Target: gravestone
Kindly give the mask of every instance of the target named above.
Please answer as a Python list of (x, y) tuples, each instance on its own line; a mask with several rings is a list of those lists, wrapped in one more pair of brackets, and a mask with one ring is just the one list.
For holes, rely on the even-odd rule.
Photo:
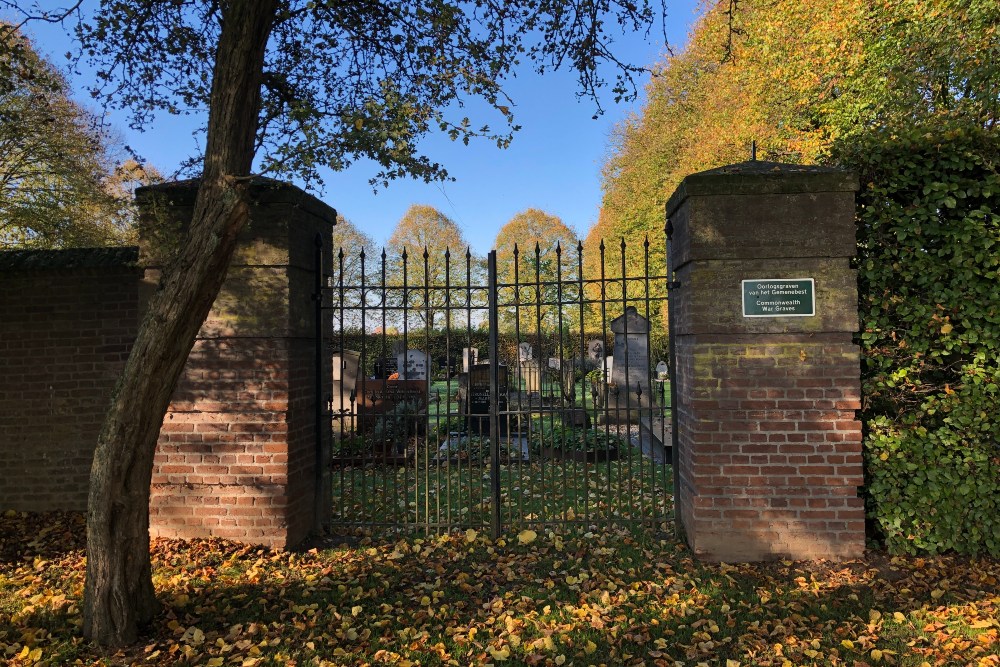
[(559, 370), (561, 367), (562, 359), (555, 357), (550, 357), (548, 360), (548, 369)]
[(520, 374), (524, 381), (524, 391), (529, 394), (538, 394), (541, 390), (541, 372), (536, 362), (532, 361), (522, 361), (520, 365)]
[(603, 340), (597, 339), (593, 339), (588, 342), (586, 358), (590, 369), (599, 368), (604, 357), (604, 344)]
[(375, 378), (384, 380), (394, 373), (398, 372), (399, 367), (397, 358), (394, 356), (387, 356), (376, 360), (374, 364), (374, 372)]
[(560, 360), (558, 368), (560, 376), (562, 393), (565, 399), (571, 401), (575, 401), (576, 367), (577, 360), (573, 359)]
[(656, 376), (658, 380), (664, 380), (668, 379), (669, 375), (669, 371), (668, 366), (665, 361), (660, 360), (657, 364), (655, 368), (656, 372)]
[(531, 344), (527, 342), (521, 342), (518, 347), (518, 357), (520, 362), (529, 361), (533, 359), (533, 348)]
[(404, 355), (397, 355), (397, 363), (400, 369), (400, 379), (413, 380), (427, 380), (429, 375), (427, 355), (421, 350), (410, 349), (406, 352), (404, 360)]
[(360, 358), (360, 352), (349, 350), (344, 350), (340, 352), (335, 352), (332, 357), (332, 380), (331, 407), (334, 419), (333, 424), (334, 434), (354, 431), (355, 425), (354, 421), (355, 413), (354, 403), (358, 400), (356, 394), (352, 402), (352, 393), (356, 391)]
[[(490, 382), (490, 364), (478, 364), (471, 367), (468, 376), (467, 431), (471, 433), (489, 436), (489, 416), (491, 407)], [(507, 366), (502, 364), (498, 368), (498, 407), (501, 412), (507, 411), (508, 377)], [(507, 435), (507, 419), (501, 418), (499, 422), (500, 435)]]
[(618, 385), (620, 392), (635, 395), (639, 385), (642, 389), (643, 394), (648, 396), (649, 390), (648, 320), (638, 314), (634, 307), (628, 307), (624, 314), (611, 322), (610, 327), (615, 336), (613, 350), (613, 366), (610, 372), (611, 383)]
[(614, 356), (607, 356), (604, 361), (604, 381), (609, 383), (612, 382), (614, 362)]
[(462, 373), (468, 373), (471, 367), (478, 363), (478, 348), (463, 348), (462, 355)]

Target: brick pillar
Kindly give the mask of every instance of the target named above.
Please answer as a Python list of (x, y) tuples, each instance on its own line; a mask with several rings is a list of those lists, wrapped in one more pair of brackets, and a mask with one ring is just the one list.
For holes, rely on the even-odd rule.
[(849, 264), (855, 253), (854, 200), (857, 179), (851, 174), (831, 169), (751, 161), (687, 176), (667, 203), (667, 215), (672, 231), (670, 261), (680, 285), (671, 291), (671, 316), (676, 348), (678, 507), (687, 542), (700, 558), (733, 562), (785, 558), (851, 558), (864, 551), (864, 512), (857, 488), (862, 485), (861, 427), (854, 412), (860, 408), (860, 351), (851, 339), (858, 326), (856, 274)]
[[(200, 331), (162, 427), (153, 472), (150, 512), (151, 535), (176, 538), (217, 537), (287, 548), (302, 540), (313, 526), (316, 483), (314, 289), (314, 239), (320, 233), (328, 249), (336, 211), (296, 187), (260, 177), (251, 187), (255, 202), (219, 296)], [(187, 181), (140, 189), (136, 198), (141, 207), (142, 262), (146, 265), (146, 288), (152, 289), (175, 241), (192, 215), (197, 182)], [(328, 386), (332, 372), (328, 354), (321, 377)]]

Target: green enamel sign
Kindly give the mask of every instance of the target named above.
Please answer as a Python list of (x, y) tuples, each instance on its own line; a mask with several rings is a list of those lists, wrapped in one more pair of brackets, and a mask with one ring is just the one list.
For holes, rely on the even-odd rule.
[(814, 279), (809, 278), (801, 279), (755, 279), (742, 281), (743, 317), (802, 317), (815, 315), (815, 300)]

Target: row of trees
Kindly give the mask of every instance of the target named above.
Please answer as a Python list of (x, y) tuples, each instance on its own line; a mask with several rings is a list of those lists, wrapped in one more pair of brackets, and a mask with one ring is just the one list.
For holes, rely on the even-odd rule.
[[(484, 288), (487, 284), (486, 258), (473, 253), (456, 222), (432, 206), (412, 205), (398, 223), (385, 248), (378, 247), (372, 238), (348, 220), (341, 219), (333, 231), (334, 273), (331, 285), (345, 288), (344, 306), (357, 308), (364, 293), (370, 311), (365, 323), (367, 328), (379, 325), (382, 305), (392, 306), (387, 323), (399, 327), (404, 323), (400, 310), (405, 298), (408, 313), (407, 326), (438, 328), (443, 325), (446, 305), (459, 312), (468, 305), (477, 311), (471, 323), (461, 313), (451, 320), (451, 324), (475, 324), (486, 301)], [(584, 248), (574, 233), (560, 218), (531, 207), (515, 216), (498, 231), (495, 241), (501, 324), (504, 329), (531, 333), (559, 328), (579, 328), (580, 310), (558, 304), (579, 304), (582, 275), (585, 326), (597, 331), (603, 328), (599, 301), (603, 296), (612, 299), (621, 298), (621, 283), (613, 280), (602, 288), (600, 281), (602, 275), (613, 278), (621, 275), (621, 240), (607, 248), (607, 254), (599, 242)], [(629, 286), (630, 303), (644, 296), (646, 285), (639, 279)], [(361, 326), (358, 311), (345, 314), (345, 327)], [(645, 276), (645, 268), (629, 272), (630, 276)], [(632, 241), (632, 251), (645, 249), (643, 244)]]
[(122, 245), (136, 241), (132, 197), (135, 186), (158, 180), (159, 173), (130, 157), (111, 132), (99, 120), (71, 99), (69, 87), (63, 74), (37, 52), (28, 38), (13, 24), (0, 21), (0, 248), (42, 248)]

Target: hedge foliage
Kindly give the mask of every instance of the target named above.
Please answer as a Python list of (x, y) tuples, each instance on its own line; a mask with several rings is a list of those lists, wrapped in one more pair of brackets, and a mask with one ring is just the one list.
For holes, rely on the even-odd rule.
[(874, 133), (841, 153), (839, 160), (856, 168), (861, 176), (858, 235), (863, 395), (864, 447), (868, 511), (891, 552), (951, 552), (1000, 556), (1000, 282), (1000, 171), (1000, 142), (996, 133), (952, 122), (937, 121), (923, 124), (901, 134)]
[[(489, 334), (486, 329), (454, 329), (447, 333), (443, 330), (432, 330), (427, 333), (422, 329), (409, 332), (406, 341), (407, 347), (428, 352), (437, 377), (442, 372), (443, 362), (447, 359), (453, 362), (460, 368), (462, 361), (462, 349), (466, 347), (478, 348), (479, 359), (484, 360), (489, 356)], [(532, 343), (535, 358), (547, 361), (548, 357), (580, 358), (581, 354), (586, 358), (586, 349), (581, 350), (581, 338), (578, 332), (542, 334), (541, 338), (535, 334), (522, 333), (520, 338), (508, 333), (501, 333), (497, 336), (501, 362), (511, 366), (517, 363), (519, 342)], [(395, 343), (404, 341), (400, 333), (363, 334), (358, 331), (345, 331), (342, 337), (338, 331), (330, 339), (334, 347), (364, 352), (364, 373), (368, 376), (375, 374), (375, 364), (378, 359), (391, 356)], [(651, 366), (668, 359), (668, 338), (665, 331), (655, 328), (650, 333), (649, 357)], [(583, 335), (583, 345), (594, 339), (603, 339), (607, 356), (612, 355), (613, 335), (609, 332), (603, 336), (599, 333), (591, 332)]]

